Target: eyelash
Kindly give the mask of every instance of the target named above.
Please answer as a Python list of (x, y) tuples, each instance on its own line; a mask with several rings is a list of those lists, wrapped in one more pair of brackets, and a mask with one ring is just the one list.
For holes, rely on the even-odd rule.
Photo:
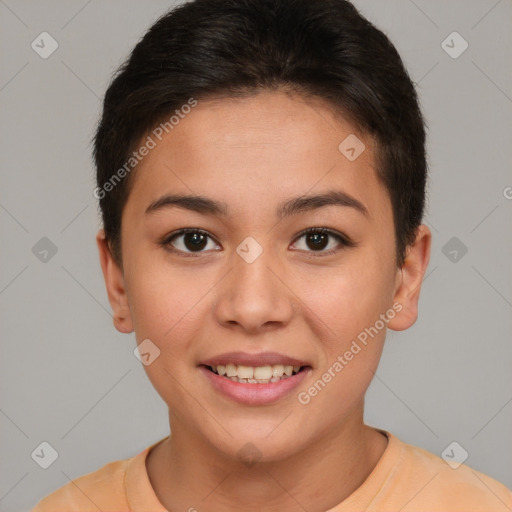
[[(294, 240), (298, 240), (304, 236), (313, 233), (319, 233), (328, 235), (337, 240), (340, 246), (334, 249), (327, 251), (306, 251), (311, 253), (309, 257), (313, 258), (330, 256), (347, 247), (355, 247), (356, 245), (353, 241), (346, 236), (327, 228), (308, 228), (300, 233)], [(210, 238), (216, 242), (207, 231), (197, 228), (185, 228), (167, 235), (160, 243), (165, 249), (174, 253), (178, 253), (186, 257), (199, 257), (203, 251), (193, 252), (186, 252), (172, 247), (171, 242), (180, 236), (189, 233), (196, 233), (204, 235)]]

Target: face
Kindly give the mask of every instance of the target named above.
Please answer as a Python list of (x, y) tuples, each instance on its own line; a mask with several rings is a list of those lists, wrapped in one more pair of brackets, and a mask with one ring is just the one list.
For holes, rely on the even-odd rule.
[[(395, 241), (392, 208), (387, 191), (377, 179), (372, 141), (346, 122), (333, 117), (327, 105), (282, 93), (270, 92), (246, 98), (199, 102), (141, 161), (122, 218), (122, 272), (112, 260), (100, 233), (97, 237), (116, 327), (123, 332), (135, 330), (137, 343), (146, 342), (152, 363), (144, 367), (152, 384), (169, 407), (172, 433), (184, 427), (232, 458), (250, 441), (268, 461), (288, 456), (347, 425), (362, 422), (363, 398), (381, 356), (386, 328), (405, 329), (415, 321), (419, 288), (428, 260), (430, 234), (423, 225), (402, 270), (395, 266)], [(269, 367), (276, 378), (289, 366), (301, 366), (298, 374), (270, 383), (234, 382), (207, 369), (208, 365), (221, 372), (226, 363), (251, 367)], [(207, 201), (170, 201), (169, 194), (206, 197)], [(268, 368), (251, 377), (268, 378)], [(252, 370), (236, 368), (239, 378)], [(351, 144), (339, 146), (350, 135)]]

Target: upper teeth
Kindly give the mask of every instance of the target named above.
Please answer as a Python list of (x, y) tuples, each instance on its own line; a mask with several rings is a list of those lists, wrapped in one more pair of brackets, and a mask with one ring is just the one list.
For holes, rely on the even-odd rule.
[(225, 365), (211, 366), (212, 370), (220, 375), (225, 375), (228, 377), (236, 377), (246, 379), (254, 379), (261, 380), (270, 379), (274, 377), (280, 378), (284, 375), (290, 376), (299, 371), (300, 366), (271, 365), (256, 367), (244, 366), (242, 365), (229, 364)]

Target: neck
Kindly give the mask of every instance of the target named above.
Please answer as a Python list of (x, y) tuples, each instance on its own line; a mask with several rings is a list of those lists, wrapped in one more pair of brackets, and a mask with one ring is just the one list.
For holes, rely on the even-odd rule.
[(227, 456), (213, 447), (199, 432), (189, 430), (174, 417), (171, 422), (171, 436), (152, 450), (146, 461), (149, 478), (159, 500), (169, 511), (188, 510), (226, 512), (242, 508), (249, 512), (278, 510), (282, 511), (307, 510), (311, 512), (321, 512), (336, 506), (353, 493), (369, 475), (380, 459), (387, 445), (387, 438), (374, 429), (363, 424), (362, 412), (334, 431), (322, 435), (304, 449), (284, 459), (268, 462), (245, 463)]

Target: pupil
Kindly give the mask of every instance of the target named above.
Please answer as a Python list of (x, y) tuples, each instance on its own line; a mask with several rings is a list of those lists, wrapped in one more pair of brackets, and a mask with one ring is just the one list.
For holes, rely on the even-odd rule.
[[(205, 235), (198, 233), (186, 233), (184, 237), (184, 241), (187, 248), (191, 250), (196, 249), (200, 250), (204, 248), (206, 239)], [(327, 237), (324, 233), (316, 233), (308, 235), (308, 240), (314, 244), (309, 248), (324, 249)]]
[(184, 237), (184, 242), (186, 247), (191, 250), (204, 248), (206, 239), (205, 235), (198, 233), (186, 233)]
[[(322, 249), (326, 246), (325, 242), (327, 238), (326, 234), (320, 233), (316, 233), (308, 236), (308, 239), (313, 241), (313, 247), (309, 247), (311, 248)], [(321, 243), (324, 242), (323, 244)]]

